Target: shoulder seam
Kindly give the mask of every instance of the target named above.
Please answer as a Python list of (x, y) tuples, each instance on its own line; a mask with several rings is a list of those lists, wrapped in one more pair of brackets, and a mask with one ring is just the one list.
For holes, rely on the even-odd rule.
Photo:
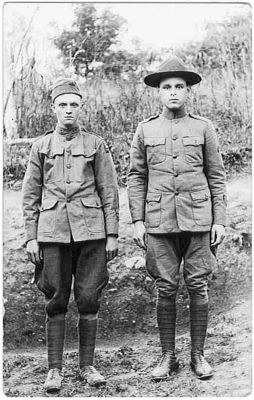
[(209, 119), (192, 113), (189, 113), (189, 116), (195, 119), (201, 120), (207, 123), (211, 122), (210, 121)]
[(145, 123), (155, 119), (159, 117), (159, 114), (156, 114), (156, 115), (148, 117), (148, 118), (141, 122), (141, 123)]

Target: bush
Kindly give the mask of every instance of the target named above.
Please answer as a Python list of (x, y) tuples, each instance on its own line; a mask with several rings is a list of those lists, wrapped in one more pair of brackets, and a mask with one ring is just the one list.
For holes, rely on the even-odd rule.
[(8, 142), (4, 142), (3, 147), (3, 178), (4, 182), (9, 184), (10, 186), (16, 182), (22, 180), (24, 176), (26, 169), (29, 157), (30, 150), (31, 148), (31, 144), (22, 145), (10, 145)]

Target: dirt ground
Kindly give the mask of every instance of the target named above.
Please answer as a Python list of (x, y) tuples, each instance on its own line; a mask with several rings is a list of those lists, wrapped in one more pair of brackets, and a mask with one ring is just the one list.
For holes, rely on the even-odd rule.
[[(252, 344), (251, 301), (251, 178), (249, 174), (228, 181), (228, 220), (227, 237), (218, 253), (218, 264), (210, 279), (210, 318), (205, 353), (215, 372), (213, 378), (207, 381), (200, 381), (194, 375), (189, 366), (190, 342), (188, 328), (188, 297), (182, 281), (177, 301), (178, 311), (176, 346), (181, 365), (179, 371), (169, 377), (167, 381), (156, 383), (150, 382), (149, 373), (160, 355), (160, 351), (155, 316), (155, 291), (153, 283), (145, 272), (143, 252), (134, 246), (131, 236), (130, 217), (127, 208), (127, 198), (125, 189), (120, 190), (120, 202), (121, 206), (120, 221), (119, 257), (109, 264), (110, 282), (103, 296), (100, 317), (100, 325), (95, 360), (95, 364), (107, 378), (107, 385), (99, 389), (91, 388), (79, 379), (78, 368), (77, 338), (75, 327), (77, 316), (74, 303), (72, 298), (68, 315), (67, 337), (63, 371), (64, 379), (63, 388), (57, 397), (140, 397), (144, 396), (163, 397), (243, 397), (251, 394), (251, 348)], [(47, 365), (45, 351), (44, 312), (43, 297), (31, 282), (33, 278), (33, 268), (27, 259), (24, 246), (24, 238), (20, 202), (21, 196), (19, 190), (4, 190), (4, 242), (3, 255), (4, 259), (3, 288), (5, 311), (4, 324), (3, 373), (5, 395), (13, 397), (39, 397), (46, 396), (42, 386), (47, 374)]]

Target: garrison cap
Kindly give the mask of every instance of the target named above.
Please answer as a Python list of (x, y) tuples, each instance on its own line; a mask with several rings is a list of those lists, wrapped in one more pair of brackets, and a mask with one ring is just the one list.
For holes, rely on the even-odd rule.
[(78, 86), (75, 80), (68, 78), (61, 78), (57, 79), (53, 86), (52, 91), (51, 98), (52, 96), (52, 103), (59, 95), (66, 94), (75, 94), (79, 95), (82, 99), (82, 95)]
[(163, 79), (173, 77), (179, 77), (185, 80), (188, 85), (193, 85), (199, 83), (202, 79), (200, 75), (197, 73), (188, 69), (181, 59), (174, 55), (173, 55), (161, 64), (158, 68), (158, 70), (153, 73), (149, 74), (145, 76), (144, 81), (148, 86), (155, 87), (159, 87), (160, 81)]

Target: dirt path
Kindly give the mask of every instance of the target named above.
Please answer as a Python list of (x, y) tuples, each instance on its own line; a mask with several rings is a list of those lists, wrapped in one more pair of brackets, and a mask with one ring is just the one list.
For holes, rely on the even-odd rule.
[[(158, 383), (150, 382), (149, 373), (160, 354), (158, 335), (148, 325), (125, 336), (121, 333), (112, 335), (107, 330), (107, 337), (101, 337), (97, 347), (95, 363), (108, 379), (107, 385), (99, 389), (90, 388), (79, 379), (78, 370), (78, 355), (74, 345), (68, 346), (65, 353), (63, 374), (64, 378), (63, 388), (58, 397), (94, 397), (140, 397), (144, 396), (179, 397), (242, 397), (251, 393), (251, 307), (249, 278), (250, 270), (250, 258), (249, 249), (251, 229), (251, 176), (244, 176), (228, 182), (228, 196), (229, 200), (228, 215), (229, 222), (228, 237), (220, 254), (220, 264), (212, 291), (220, 298), (213, 301), (206, 344), (206, 356), (216, 372), (212, 380), (200, 382), (194, 375), (189, 366), (189, 358), (190, 344), (188, 331), (178, 328), (177, 343), (177, 351), (181, 364), (180, 370), (166, 381)], [(7, 396), (20, 397), (46, 396), (42, 387), (47, 371), (47, 366), (44, 346), (40, 346), (43, 339), (38, 338), (37, 347), (27, 345), (22, 348), (16, 343), (12, 351), (4, 349), (4, 391)], [(16, 296), (20, 301), (32, 291), (29, 286), (26, 293), (24, 288), (32, 275), (25, 270), (30, 268), (24, 260), (24, 252), (22, 248), (24, 239), (20, 207), (20, 192), (4, 191), (4, 214), (5, 220), (4, 233), (5, 253), (8, 258), (9, 270), (5, 272), (5, 294), (7, 305), (12, 302), (11, 294), (16, 283), (15, 266), (23, 280)], [(138, 289), (134, 286), (129, 287), (129, 281), (124, 274), (132, 276), (134, 269), (123, 268), (127, 261), (134, 256), (143, 254), (135, 251), (131, 242), (131, 228), (127, 205), (126, 191), (122, 190), (120, 194), (121, 212), (120, 234), (121, 238), (120, 257), (122, 264), (111, 266), (111, 274), (122, 272), (122, 283), (127, 286), (127, 291)], [(117, 287), (110, 286), (113, 302), (117, 297)], [(31, 298), (25, 297), (27, 304), (24, 312), (28, 315)], [(127, 293), (123, 291), (118, 295), (128, 302)], [(12, 311), (11, 304), (6, 308), (7, 320)], [(9, 342), (13, 339), (9, 330)], [(127, 309), (127, 314), (131, 313), (133, 309)], [(149, 297), (154, 298), (154, 292)], [(145, 322), (149, 317), (145, 315)], [(224, 302), (226, 297), (230, 300)], [(140, 297), (142, 292), (137, 292)]]
[[(250, 394), (251, 388), (251, 311), (250, 302), (245, 301), (227, 312), (213, 318), (209, 329), (206, 350), (207, 357), (213, 366), (215, 371), (213, 379), (206, 381), (199, 381), (194, 375), (189, 366), (189, 334), (182, 335), (177, 337), (177, 350), (181, 363), (180, 370), (166, 381), (158, 383), (150, 382), (149, 373), (153, 364), (160, 354), (159, 346), (157, 337), (151, 336), (144, 339), (140, 334), (135, 344), (130, 340), (123, 340), (121, 346), (99, 347), (96, 352), (96, 364), (109, 380), (105, 388), (97, 389), (90, 388), (79, 379), (77, 366), (78, 362), (78, 355), (76, 351), (67, 351), (65, 355), (65, 366), (63, 371), (64, 379), (64, 385), (59, 397), (90, 396), (106, 397), (111, 396), (125, 396), (140, 397), (144, 396), (181, 397), (201, 397), (205, 396), (230, 397), (241, 397)], [(41, 350), (28, 352), (17, 355), (10, 353), (5, 355), (5, 382), (6, 396), (44, 396), (42, 385), (46, 376), (46, 356)]]

